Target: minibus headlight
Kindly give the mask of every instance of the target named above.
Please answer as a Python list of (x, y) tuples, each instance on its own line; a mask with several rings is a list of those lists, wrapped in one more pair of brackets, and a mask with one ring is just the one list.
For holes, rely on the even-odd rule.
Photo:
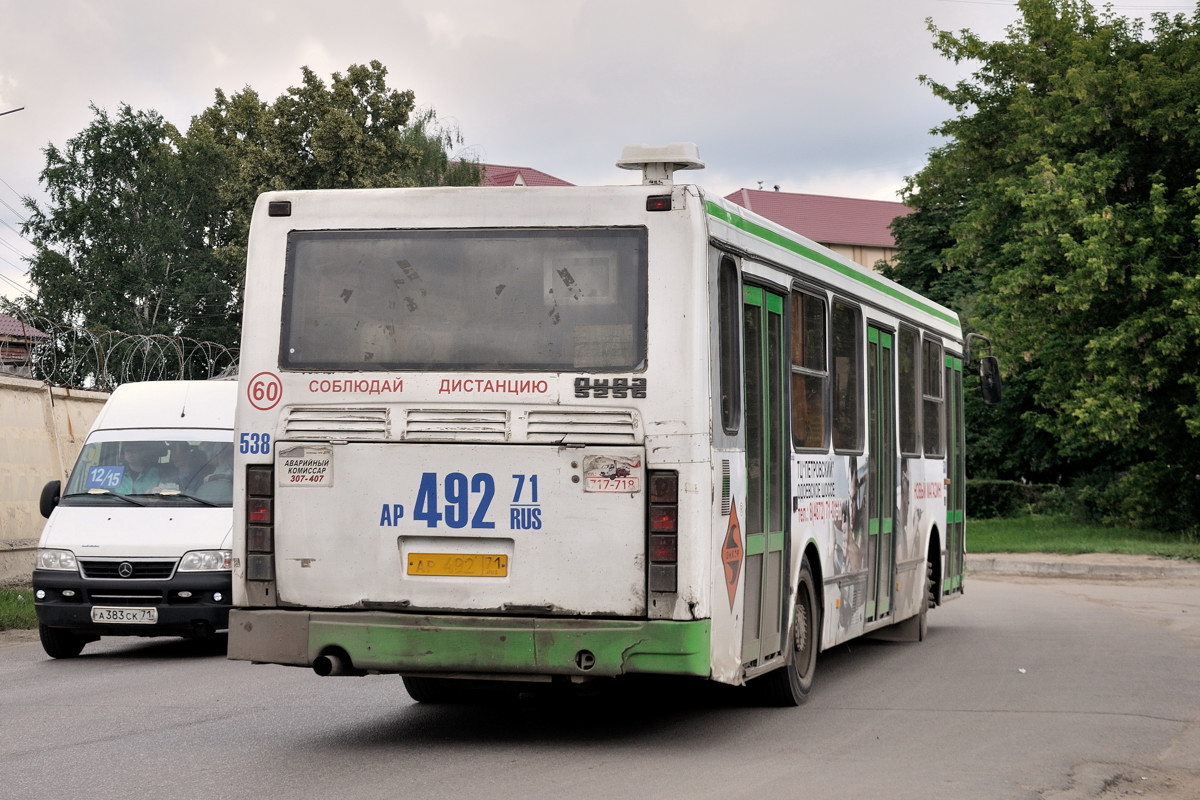
[(179, 564), (178, 571), (183, 572), (213, 571), (227, 571), (231, 569), (232, 557), (232, 550), (203, 550), (201, 551), (190, 551), (182, 557)]
[(36, 569), (47, 570), (78, 571), (78, 566), (74, 554), (68, 550), (39, 548), (36, 553)]

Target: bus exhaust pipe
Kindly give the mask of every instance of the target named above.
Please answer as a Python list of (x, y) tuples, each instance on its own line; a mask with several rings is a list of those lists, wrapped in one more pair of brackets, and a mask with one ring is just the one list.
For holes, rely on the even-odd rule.
[(364, 676), (366, 672), (353, 667), (352, 663), (349, 659), (338, 653), (326, 653), (317, 657), (312, 664), (313, 671), (319, 676), (325, 677), (334, 676)]

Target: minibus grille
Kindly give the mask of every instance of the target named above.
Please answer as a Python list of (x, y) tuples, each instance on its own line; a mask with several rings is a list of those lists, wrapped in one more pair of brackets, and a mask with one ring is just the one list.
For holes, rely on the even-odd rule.
[(160, 580), (170, 578), (176, 565), (174, 560), (158, 561), (140, 561), (128, 559), (114, 560), (99, 560), (81, 559), (79, 563), (85, 578), (96, 579), (127, 579)]
[(573, 410), (539, 410), (530, 412), (527, 421), (527, 441), (540, 443), (585, 444), (640, 444), (638, 420), (633, 411), (613, 410), (612, 411)]
[(90, 601), (95, 604), (99, 604), (111, 606), (135, 606), (158, 605), (164, 602), (164, 596), (162, 592), (133, 592), (117, 594), (113, 593), (101, 593), (91, 592)]
[(288, 409), (285, 426), (286, 438), (312, 440), (359, 440), (388, 439), (390, 432), (390, 422), (387, 408), (335, 408), (298, 406)]

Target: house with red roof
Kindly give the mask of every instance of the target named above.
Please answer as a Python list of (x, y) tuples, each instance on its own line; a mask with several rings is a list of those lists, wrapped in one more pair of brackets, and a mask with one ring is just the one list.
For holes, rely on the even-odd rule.
[(30, 351), (39, 340), (49, 338), (47, 334), (9, 315), (0, 314), (0, 372), (23, 377), (30, 377)]
[[(911, 213), (911, 209), (898, 202), (857, 199), (831, 196), (748, 189), (740, 189), (725, 198), (806, 237), (870, 269), (880, 261), (891, 261), (895, 253), (895, 242), (890, 230), (892, 220)], [(484, 186), (573, 186), (569, 182), (530, 167), (482, 164), (485, 169)]]
[(497, 186), (505, 187), (516, 186), (572, 186), (572, 184), (538, 170), (528, 167), (508, 166), (489, 164), (483, 164), (485, 171), (485, 177), (482, 185), (490, 187)]
[(912, 210), (902, 203), (775, 191), (740, 189), (725, 198), (871, 269), (881, 260), (890, 262), (895, 254), (895, 241), (889, 226), (896, 218), (908, 215)]

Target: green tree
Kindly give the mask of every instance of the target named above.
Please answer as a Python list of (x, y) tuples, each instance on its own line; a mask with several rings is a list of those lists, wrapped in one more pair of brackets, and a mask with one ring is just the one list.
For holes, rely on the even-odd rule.
[(452, 157), (453, 149), (463, 142), (457, 130), (440, 124), (433, 109), (416, 110), (414, 93), (387, 88), (387, 69), (377, 60), (366, 66), (353, 64), (345, 74), (334, 73), (328, 86), (307, 67), (302, 67), (302, 81), (268, 104), (250, 87), (229, 97), (218, 88), (213, 105), (192, 119), (187, 139), (211, 144), (224, 151), (235, 166), (222, 183), (221, 194), (229, 213), (215, 236), (221, 261), (244, 269), (246, 239), (255, 198), (264, 191), (279, 190), (467, 185), (481, 185), (484, 170), (477, 160)]
[(220, 210), (215, 176), (221, 173), (223, 153), (187, 141), (155, 111), (136, 111), (123, 104), (114, 116), (93, 106), (94, 121), (62, 149), (51, 144), (45, 149), (46, 165), (40, 176), (50, 201), (45, 209), (30, 197), (24, 200), (29, 216), (22, 230), (35, 246), (29, 277), (38, 294), (16, 301), (22, 312), (62, 325), (132, 333), (226, 339), (235, 307), (236, 285), (215, 259), (206, 234)]
[(1200, 508), (1200, 386), (1196, 366), (1200, 361), (1200, 184), (1196, 183), (1200, 162), (1200, 11), (1193, 17), (1154, 15), (1149, 33), (1141, 23), (1094, 11), (1085, 0), (1019, 0), (1020, 17), (1001, 42), (986, 42), (968, 31), (944, 32), (931, 25), (937, 51), (952, 61), (980, 63), (971, 78), (950, 86), (922, 78), (934, 93), (952, 105), (957, 114), (936, 129), (946, 140), (907, 185), (904, 200), (917, 210), (895, 229), (901, 254), (896, 275), (947, 290), (975, 328), (989, 332), (1025, 394), (1020, 423), (1052, 435), (1063, 462), (1097, 460), (1117, 477), (1092, 494), (1107, 515), (1144, 524), (1193, 528)]
[[(477, 160), (452, 156), (462, 140), (456, 129), (441, 125), (432, 109), (415, 109), (413, 92), (389, 89), (386, 68), (374, 61), (334, 74), (328, 86), (305, 66), (302, 83), (267, 104), (249, 87), (229, 98), (217, 89), (215, 103), (194, 117), (185, 136), (155, 111), (136, 111), (123, 104), (115, 116), (94, 107), (95, 120), (61, 149), (52, 144), (45, 149), (46, 166), (41, 175), (49, 200), (45, 208), (29, 197), (24, 202), (30, 213), (24, 232), (36, 246), (29, 275), (37, 295), (16, 302), (16, 312), (70, 328), (194, 338), (237, 349), (249, 222), (256, 196), (266, 190), (481, 184), (484, 170)], [(75, 384), (87, 376), (73, 366), (71, 374), (56, 378)]]

